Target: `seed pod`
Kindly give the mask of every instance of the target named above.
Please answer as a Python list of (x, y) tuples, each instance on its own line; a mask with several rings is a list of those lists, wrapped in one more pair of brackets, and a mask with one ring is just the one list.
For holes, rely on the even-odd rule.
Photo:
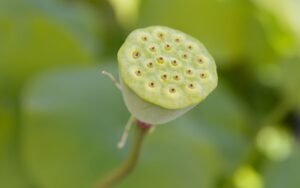
[(131, 113), (137, 118), (148, 123), (155, 124), (165, 123), (176, 118), (192, 108), (208, 96), (208, 95), (217, 85), (218, 80), (215, 62), (204, 46), (196, 39), (179, 31), (170, 28), (159, 26), (153, 26), (148, 28), (138, 29), (132, 32), (121, 47), (118, 53), (118, 57), (120, 80), (126, 105)]

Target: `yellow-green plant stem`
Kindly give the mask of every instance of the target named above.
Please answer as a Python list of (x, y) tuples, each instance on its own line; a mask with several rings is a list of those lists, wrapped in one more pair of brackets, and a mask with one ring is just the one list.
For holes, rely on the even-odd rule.
[(103, 180), (98, 187), (99, 188), (111, 188), (115, 185), (121, 181), (131, 173), (134, 169), (138, 161), (144, 138), (149, 129), (141, 128), (143, 127), (136, 126), (135, 134), (135, 138), (133, 144), (130, 154), (127, 160), (119, 167), (106, 177)]

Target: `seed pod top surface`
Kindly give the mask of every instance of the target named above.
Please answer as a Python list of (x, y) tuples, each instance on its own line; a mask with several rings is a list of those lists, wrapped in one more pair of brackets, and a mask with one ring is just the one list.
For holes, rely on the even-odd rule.
[(171, 109), (179, 109), (194, 105), (201, 101), (216, 87), (218, 78), (214, 60), (202, 43), (190, 36), (177, 30), (161, 26), (153, 26), (133, 31), (129, 36), (121, 47), (118, 53), (118, 59), (120, 75), (125, 84), (141, 98), (149, 102), (164, 108)]

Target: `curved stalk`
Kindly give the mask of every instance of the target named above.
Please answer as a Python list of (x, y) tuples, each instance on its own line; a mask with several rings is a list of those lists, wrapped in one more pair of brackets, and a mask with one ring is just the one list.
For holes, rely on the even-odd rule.
[(111, 188), (115, 185), (121, 181), (131, 173), (135, 167), (138, 161), (144, 138), (144, 137), (150, 128), (150, 126), (146, 127), (137, 122), (137, 127), (135, 133), (135, 138), (134, 140), (133, 147), (128, 158), (124, 163), (105, 178), (103, 180), (98, 187), (99, 188)]

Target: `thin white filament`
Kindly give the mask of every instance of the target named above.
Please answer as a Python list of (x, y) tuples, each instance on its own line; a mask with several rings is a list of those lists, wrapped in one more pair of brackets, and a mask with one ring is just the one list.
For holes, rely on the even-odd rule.
[(112, 74), (103, 70), (101, 73), (109, 78), (115, 85), (121, 92), (122, 90), (122, 89), (121, 85), (120, 85)]
[(119, 149), (121, 149), (125, 146), (129, 133), (129, 132), (134, 120), (134, 118), (135, 117), (131, 116), (128, 121), (125, 127), (120, 140), (118, 143), (118, 145), (117, 145)]

